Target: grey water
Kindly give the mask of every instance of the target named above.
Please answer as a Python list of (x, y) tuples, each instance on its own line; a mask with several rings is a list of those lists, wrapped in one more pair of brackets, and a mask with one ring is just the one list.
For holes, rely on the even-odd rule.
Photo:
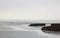
[(3, 23), (1, 24), (0, 25), (0, 38), (60, 38), (60, 34), (55, 32), (56, 33), (46, 33), (41, 30), (41, 28), (44, 26), (28, 26), (31, 24), (13, 24), (9, 23), (11, 24), (5, 23), (6, 24)]

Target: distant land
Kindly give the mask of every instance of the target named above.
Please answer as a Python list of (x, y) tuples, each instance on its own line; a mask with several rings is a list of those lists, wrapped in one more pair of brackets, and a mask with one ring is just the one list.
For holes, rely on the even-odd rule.
[(12, 23), (23, 24), (27, 24), (38, 23), (60, 23), (60, 20), (52, 19), (39, 19), (41, 20), (37, 19), (35, 20), (34, 18), (33, 20), (31, 19), (32, 20), (28, 19), (27, 20), (25, 19), (23, 20), (0, 20), (0, 23)]

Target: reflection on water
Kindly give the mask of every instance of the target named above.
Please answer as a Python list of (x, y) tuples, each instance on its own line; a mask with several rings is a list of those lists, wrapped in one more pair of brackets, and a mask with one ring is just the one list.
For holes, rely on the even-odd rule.
[[(60, 32), (54, 32), (46, 33), (42, 31), (41, 32), (41, 28), (44, 26), (34, 26), (36, 27), (32, 26), (29, 26), (29, 24), (25, 24), (15, 25), (10, 25), (6, 24), (4, 25), (0, 25), (0, 29), (1, 35), (2, 34), (5, 32), (1, 32), (2, 31), (12, 31), (10, 32), (15, 31), (18, 35), (19, 32), (16, 31), (20, 31), (20, 32), (20, 37), (22, 33), (22, 37), (24, 38), (26, 35), (23, 37), (24, 34), (27, 34), (27, 32), (29, 32), (28, 35), (27, 36), (32, 37), (31, 36), (35, 38), (36, 37), (37, 38), (41, 38), (39, 37), (44, 38), (60, 38)], [(21, 32), (21, 31), (22, 31), (23, 32)], [(30, 34), (30, 32), (31, 32), (31, 33)], [(34, 34), (33, 35), (33, 33), (34, 33)], [(12, 34), (12, 36), (13, 36), (13, 35)], [(34, 35), (35, 35), (35, 36), (34, 37)], [(28, 38), (29, 37), (27, 37), (27, 38)]]

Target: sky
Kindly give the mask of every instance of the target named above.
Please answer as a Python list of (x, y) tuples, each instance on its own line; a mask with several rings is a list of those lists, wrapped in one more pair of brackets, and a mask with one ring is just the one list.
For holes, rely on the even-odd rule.
[(60, 19), (60, 0), (0, 0), (0, 20), (14, 20), (27, 19)]

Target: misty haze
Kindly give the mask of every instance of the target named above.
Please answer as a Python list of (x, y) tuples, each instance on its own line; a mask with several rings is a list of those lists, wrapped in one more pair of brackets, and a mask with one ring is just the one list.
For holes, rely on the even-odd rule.
[(0, 38), (60, 38), (60, 0), (0, 0)]

